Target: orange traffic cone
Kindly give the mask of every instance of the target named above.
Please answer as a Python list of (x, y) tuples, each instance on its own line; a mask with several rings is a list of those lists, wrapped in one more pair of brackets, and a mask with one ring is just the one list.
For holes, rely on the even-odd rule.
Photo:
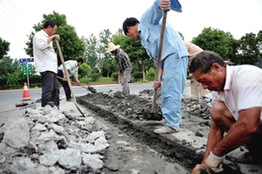
[(30, 97), (28, 89), (26, 82), (24, 83), (24, 87), (23, 91), (24, 89), (23, 94), (23, 100), (30, 100)]

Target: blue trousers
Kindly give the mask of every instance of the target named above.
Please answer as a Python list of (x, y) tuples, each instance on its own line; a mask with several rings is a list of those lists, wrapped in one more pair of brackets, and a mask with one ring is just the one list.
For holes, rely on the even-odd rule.
[(163, 83), (161, 89), (161, 105), (162, 113), (164, 117), (166, 120), (166, 125), (176, 130), (180, 130), (179, 124), (181, 121), (181, 112), (180, 110), (181, 106), (181, 102), (186, 81), (187, 75), (188, 56), (186, 56), (181, 58), (176, 54), (174, 54), (167, 57), (164, 62), (162, 78)]
[[(71, 99), (71, 92), (67, 81), (64, 81), (60, 79), (57, 80), (62, 84), (60, 85), (62, 85), (65, 92), (66, 98), (67, 100)], [(63, 71), (59, 69), (57, 75), (58, 76), (62, 78), (65, 77), (63, 75)]]
[(59, 100), (60, 88), (57, 80), (56, 73), (49, 71), (45, 71), (40, 73), (42, 77), (42, 91), (41, 106), (44, 107), (47, 105), (47, 102), (52, 101), (53, 101), (55, 105), (59, 108)]

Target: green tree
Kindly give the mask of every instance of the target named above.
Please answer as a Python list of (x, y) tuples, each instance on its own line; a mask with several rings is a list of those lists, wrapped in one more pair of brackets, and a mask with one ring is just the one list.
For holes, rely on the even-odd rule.
[[(43, 29), (43, 27), (44, 23), (48, 20), (52, 20), (58, 25), (58, 29), (56, 30), (56, 34), (60, 35), (60, 39), (59, 42), (63, 56), (65, 61), (70, 60), (75, 60), (79, 57), (83, 57), (85, 46), (83, 42), (77, 35), (74, 27), (67, 24), (66, 17), (64, 14), (60, 15), (60, 14), (54, 11), (53, 10), (53, 14), (45, 15), (44, 13), (43, 18), (44, 19), (33, 26), (35, 32), (31, 32), (29, 36), (29, 40), (30, 41), (26, 42), (27, 48), (25, 48), (26, 53), (30, 56), (33, 56), (33, 37), (35, 33)], [(55, 42), (53, 42), (54, 49), (56, 50), (58, 56), (58, 51)], [(59, 58), (58, 57), (59, 63), (60, 64), (61, 63)]]
[(21, 71), (22, 73), (21, 67), (22, 67), (18, 60), (16, 59), (12, 59), (8, 56), (4, 56), (3, 59), (0, 60), (0, 78), (9, 75), (7, 74), (11, 74), (17, 71)]
[(110, 42), (112, 35), (108, 28), (99, 33), (100, 42), (98, 51), (100, 63), (100, 69), (103, 76), (110, 77), (108, 76), (112, 73), (111, 68), (112, 67), (111, 60), (113, 59), (113, 55), (110, 53), (106, 53), (108, 45), (109, 41)]
[(5, 54), (6, 56), (8, 51), (9, 51), (9, 47), (10, 43), (9, 42), (4, 40), (0, 37), (0, 60), (4, 58)]
[(153, 60), (147, 55), (146, 51), (142, 45), (141, 44), (141, 40), (133, 41), (131, 38), (124, 35), (122, 29), (119, 29), (117, 33), (112, 37), (112, 42), (117, 45), (121, 45), (121, 47), (129, 56), (133, 66), (133, 72), (140, 71), (144, 72), (143, 73), (143, 78), (145, 81), (145, 71), (147, 71), (153, 64)]
[(228, 52), (229, 54), (229, 49), (230, 37), (229, 33), (225, 33), (224, 31), (216, 29), (212, 29), (211, 27), (207, 28), (204, 28), (201, 34), (200, 34), (196, 37), (193, 38), (192, 42), (200, 47), (204, 50), (206, 50), (213, 51), (217, 53), (224, 59), (228, 59), (227, 56)]
[(239, 41), (240, 45), (240, 51), (241, 49), (239, 56), (239, 62), (236, 63), (240, 64), (250, 64), (255, 65), (258, 61), (258, 57), (260, 53), (259, 48), (259, 44), (258, 40), (256, 36), (256, 34), (252, 33), (247, 33), (244, 37), (243, 35)]
[(86, 62), (91, 68), (91, 72), (93, 72), (94, 68), (97, 66), (98, 62), (98, 45), (97, 47), (98, 43), (98, 39), (94, 36), (93, 32), (89, 38), (86, 38), (82, 37), (82, 39), (85, 45), (85, 52), (83, 58), (85, 63)]
[(78, 72), (80, 76), (80, 78), (87, 77), (89, 74), (91, 70), (91, 67), (85, 63), (82, 64), (82, 65), (78, 67)]

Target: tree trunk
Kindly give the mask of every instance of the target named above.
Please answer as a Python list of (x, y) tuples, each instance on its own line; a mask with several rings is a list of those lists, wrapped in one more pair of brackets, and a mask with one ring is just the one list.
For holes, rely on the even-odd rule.
[(144, 61), (142, 57), (142, 68), (143, 76), (143, 80), (145, 80), (145, 76), (144, 65)]

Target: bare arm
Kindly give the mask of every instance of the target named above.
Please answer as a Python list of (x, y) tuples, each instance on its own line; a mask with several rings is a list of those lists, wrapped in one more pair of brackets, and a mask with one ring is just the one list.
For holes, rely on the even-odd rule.
[(209, 156), (210, 152), (211, 151), (212, 151), (217, 144), (222, 140), (224, 132), (223, 130), (219, 128), (217, 124), (213, 121), (212, 122), (212, 123), (210, 131), (208, 136), (208, 140), (206, 148), (204, 157), (201, 164), (204, 165), (205, 165), (205, 161), (208, 156)]
[(49, 44), (53, 39), (55, 39), (59, 40), (60, 38), (60, 36), (56, 34), (51, 36), (47, 39), (47, 43)]
[(249, 142), (252, 138), (254, 133), (258, 130), (260, 125), (260, 121), (261, 107), (256, 107), (252, 108), (240, 111), (239, 114), (240, 115), (238, 120), (231, 128), (228, 132), (224, 139), (217, 144), (213, 149), (213, 153), (218, 156), (223, 156), (229, 152)]

